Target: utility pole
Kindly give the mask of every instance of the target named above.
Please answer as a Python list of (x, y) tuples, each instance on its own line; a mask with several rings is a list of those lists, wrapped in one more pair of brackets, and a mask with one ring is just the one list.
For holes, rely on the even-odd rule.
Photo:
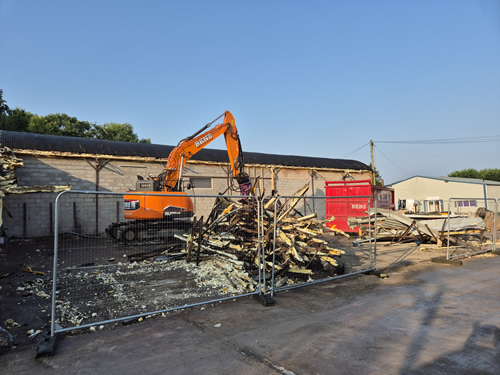
[(372, 179), (372, 185), (375, 185), (376, 183), (375, 173), (374, 156), (373, 146), (374, 146), (373, 140), (370, 140), (371, 158)]

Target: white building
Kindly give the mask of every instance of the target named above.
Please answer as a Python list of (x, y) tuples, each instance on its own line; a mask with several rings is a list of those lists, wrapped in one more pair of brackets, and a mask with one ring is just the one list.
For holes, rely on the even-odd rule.
[(439, 177), (413, 176), (413, 177), (393, 183), (390, 187), (394, 188), (395, 194), (396, 209), (407, 210), (414, 212), (423, 212), (448, 211), (449, 207), (451, 212), (475, 212), (478, 207), (484, 207), (490, 210), (495, 210), (500, 199), (500, 182), (486, 180), (465, 178), (449, 177)]

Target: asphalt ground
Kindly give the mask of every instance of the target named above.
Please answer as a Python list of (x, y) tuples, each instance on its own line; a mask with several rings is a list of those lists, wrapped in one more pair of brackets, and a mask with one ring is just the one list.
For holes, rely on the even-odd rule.
[[(36, 357), (35, 348), (14, 348), (0, 356), (0, 374), (270, 374), (500, 374), (500, 256), (482, 255), (463, 260), (463, 266), (430, 263), (429, 261), (409, 262), (405, 267), (388, 267), (389, 278), (383, 279), (373, 275), (359, 275), (277, 294), (274, 306), (264, 306), (251, 297), (240, 298), (219, 303), (170, 313), (164, 317), (153, 317), (134, 324), (90, 333), (70, 335), (61, 338), (55, 356)], [(416, 252), (409, 249), (407, 259)]]

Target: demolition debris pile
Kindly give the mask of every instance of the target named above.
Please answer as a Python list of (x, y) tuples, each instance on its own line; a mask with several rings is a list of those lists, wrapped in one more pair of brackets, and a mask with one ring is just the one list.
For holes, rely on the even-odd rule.
[[(247, 290), (255, 290), (255, 277), (259, 271), (271, 272), (273, 265), (273, 250), (275, 242), (276, 249), (274, 260), (276, 275), (285, 283), (292, 283), (299, 279), (330, 276), (343, 273), (343, 264), (339, 264), (336, 258), (342, 255), (344, 251), (330, 247), (324, 235), (331, 231), (326, 226), (327, 220), (318, 220), (317, 212), (303, 217), (295, 208), (309, 188), (309, 183), (280, 205), (281, 200), (274, 196), (264, 204), (261, 221), (262, 227), (258, 228), (258, 205), (255, 196), (236, 200), (225, 197), (218, 198), (206, 222), (202, 224), (203, 218), (194, 227), (193, 233), (175, 237), (186, 243), (187, 261), (197, 261), (208, 256), (217, 258), (220, 268), (225, 268), (225, 275), (232, 285), (244, 285)], [(259, 248), (263, 256), (259, 257)]]
[(378, 210), (371, 209), (368, 217), (360, 218), (349, 218), (349, 226), (359, 226), (361, 235), (366, 239), (356, 241), (356, 245), (365, 242), (370, 242), (375, 238), (379, 241), (390, 241), (393, 243), (415, 242), (420, 243), (433, 243), (439, 246), (447, 246), (449, 240), (450, 244), (453, 245), (463, 242), (474, 237), (481, 243), (485, 235), (491, 232), (491, 225), (486, 225), (483, 219), (486, 215), (493, 216), (493, 213), (480, 208), (473, 217), (465, 215), (415, 214), (403, 214), (393, 211), (379, 208)]

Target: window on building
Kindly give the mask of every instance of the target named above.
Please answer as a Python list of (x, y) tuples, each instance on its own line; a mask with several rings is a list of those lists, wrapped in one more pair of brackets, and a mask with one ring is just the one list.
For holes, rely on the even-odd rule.
[(463, 201), (456, 201), (455, 203), (455, 207), (477, 207), (477, 201), (473, 200), (465, 200)]
[(199, 189), (212, 189), (212, 178), (204, 177), (190, 177), (190, 184), (192, 188)]

